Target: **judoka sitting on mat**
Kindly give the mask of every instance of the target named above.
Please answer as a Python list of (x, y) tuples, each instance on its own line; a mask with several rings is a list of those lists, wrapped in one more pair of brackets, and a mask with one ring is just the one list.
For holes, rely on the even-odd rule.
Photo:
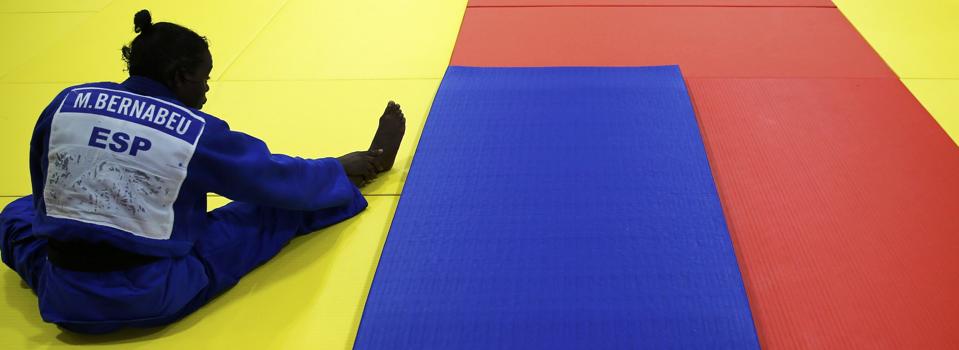
[[(146, 9), (134, 16), (135, 39), (121, 51), (131, 77), (122, 83), (92, 83), (69, 87), (57, 95), (39, 117), (31, 140), (30, 161), (33, 194), (10, 203), (0, 214), (0, 244), (2, 259), (38, 294), (41, 318), (69, 330), (88, 333), (110, 332), (125, 327), (147, 327), (168, 324), (188, 315), (233, 285), (246, 273), (275, 256), (291, 239), (350, 218), (368, 206), (358, 189), (392, 166), (406, 126), (399, 104), (388, 103), (369, 151), (354, 152), (338, 158), (306, 159), (271, 153), (261, 140), (229, 129), (227, 123), (202, 111), (213, 62), (205, 38), (186, 28), (172, 23), (153, 23)], [(231, 204), (208, 213), (206, 195), (211, 192), (233, 199)]]

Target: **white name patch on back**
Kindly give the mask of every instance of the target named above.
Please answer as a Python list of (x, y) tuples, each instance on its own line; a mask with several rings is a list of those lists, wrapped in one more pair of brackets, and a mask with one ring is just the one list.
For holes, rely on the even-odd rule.
[(183, 107), (158, 99), (122, 91), (99, 88), (79, 88), (70, 91), (53, 117), (48, 150), (48, 165), (44, 193), (47, 215), (112, 227), (138, 236), (156, 239), (170, 239), (174, 220), (173, 204), (187, 175), (187, 169), (206, 121)]

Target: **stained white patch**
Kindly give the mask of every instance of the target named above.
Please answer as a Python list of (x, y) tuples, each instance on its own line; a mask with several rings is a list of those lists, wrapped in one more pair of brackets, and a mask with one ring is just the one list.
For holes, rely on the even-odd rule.
[[(193, 155), (199, 135), (191, 142), (157, 126), (125, 120), (123, 115), (100, 113), (96, 110), (86, 113), (62, 107), (53, 117), (48, 150), (48, 166), (44, 197), (47, 215), (117, 228), (135, 235), (155, 239), (170, 239), (174, 218), (173, 204), (187, 175), (187, 167)], [(124, 97), (131, 96), (186, 114), (190, 111), (163, 101), (122, 92)], [(64, 101), (75, 106), (87, 103), (74, 97)], [(194, 118), (202, 125), (202, 118), (189, 114)], [(121, 93), (97, 89), (102, 93)], [(90, 101), (89, 108), (97, 107)]]

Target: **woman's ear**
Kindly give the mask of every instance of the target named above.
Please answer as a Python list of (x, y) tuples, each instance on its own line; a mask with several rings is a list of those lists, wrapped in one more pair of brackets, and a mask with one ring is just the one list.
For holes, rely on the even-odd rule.
[(174, 72), (172, 78), (171, 87), (175, 90), (180, 89), (183, 85), (187, 83), (188, 79), (184, 70), (179, 69)]
[(185, 94), (189, 94), (194, 89), (192, 86), (195, 82), (188, 70), (184, 69), (177, 69), (172, 76), (173, 80), (170, 88), (178, 95)]

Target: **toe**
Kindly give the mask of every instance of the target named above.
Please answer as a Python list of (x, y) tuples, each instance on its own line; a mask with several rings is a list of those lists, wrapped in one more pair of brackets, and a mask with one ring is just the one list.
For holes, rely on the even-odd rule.
[(399, 105), (394, 102), (391, 101), (387, 107), (385, 112), (384, 113), (384, 117), (391, 118), (403, 118), (403, 114), (401, 110)]

